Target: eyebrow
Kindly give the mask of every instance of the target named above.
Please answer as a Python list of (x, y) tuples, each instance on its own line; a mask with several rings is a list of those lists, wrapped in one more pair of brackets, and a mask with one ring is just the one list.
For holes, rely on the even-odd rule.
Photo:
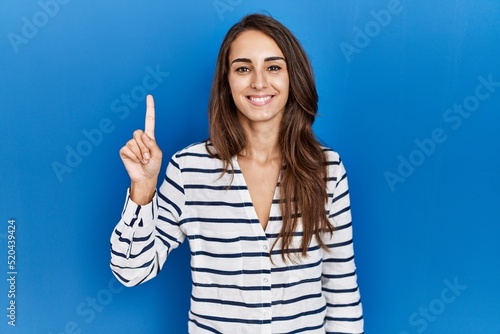
[[(266, 62), (274, 61), (278, 60), (282, 60), (286, 62), (286, 59), (283, 57), (277, 56), (273, 56), (271, 57), (267, 57), (263, 60)], [(231, 65), (236, 62), (252, 63), (252, 61), (250, 59), (246, 58), (235, 58), (231, 63)]]

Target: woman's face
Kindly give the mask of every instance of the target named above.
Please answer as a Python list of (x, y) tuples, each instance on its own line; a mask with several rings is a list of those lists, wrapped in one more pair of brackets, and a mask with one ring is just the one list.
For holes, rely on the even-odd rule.
[(230, 48), (229, 61), (230, 65), (228, 79), (233, 99), (238, 110), (238, 116), (243, 125), (255, 125), (264, 123), (274, 126), (279, 126), (289, 94), (289, 78), (286, 61), (282, 52), (274, 40), (260, 31), (250, 30), (242, 33), (235, 39)]

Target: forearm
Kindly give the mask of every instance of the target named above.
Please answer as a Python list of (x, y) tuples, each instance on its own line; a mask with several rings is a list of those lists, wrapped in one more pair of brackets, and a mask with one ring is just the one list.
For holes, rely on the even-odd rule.
[(156, 200), (156, 195), (150, 203), (142, 206), (136, 204), (128, 197), (122, 217), (112, 233), (111, 240), (111, 268), (116, 277), (126, 286), (133, 286), (141, 283), (155, 276), (158, 271), (158, 266), (160, 262), (157, 258), (158, 248), (162, 246), (157, 244), (155, 234), (155, 216), (157, 211)]
[(363, 314), (355, 267), (351, 228), (351, 224), (347, 223), (338, 227), (334, 233), (335, 236), (328, 245), (330, 251), (323, 261), (323, 292), (327, 302), (326, 327), (328, 332), (357, 333), (363, 333)]

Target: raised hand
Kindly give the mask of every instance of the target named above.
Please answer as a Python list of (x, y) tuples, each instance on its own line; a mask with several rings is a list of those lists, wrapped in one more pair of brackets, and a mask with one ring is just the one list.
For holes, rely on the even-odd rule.
[(155, 113), (154, 100), (152, 96), (148, 95), (146, 99), (146, 114), (144, 131), (140, 130), (134, 131), (133, 136), (120, 150), (120, 156), (128, 173), (131, 180), (130, 196), (132, 200), (138, 204), (143, 205), (150, 202), (155, 192), (162, 161), (162, 153), (155, 140), (154, 132), (155, 124)]

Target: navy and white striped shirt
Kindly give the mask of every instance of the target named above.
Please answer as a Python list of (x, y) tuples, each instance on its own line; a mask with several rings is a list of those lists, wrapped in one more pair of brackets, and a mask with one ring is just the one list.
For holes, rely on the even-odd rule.
[[(227, 173), (221, 178), (222, 161), (208, 155), (203, 142), (185, 148), (173, 156), (168, 166), (165, 179), (151, 203), (143, 206), (136, 205), (128, 196), (121, 219), (111, 236), (111, 268), (116, 277), (126, 286), (134, 286), (155, 277), (162, 268), (169, 253), (187, 238), (191, 253), (192, 291), (189, 318), (189, 333), (363, 333), (362, 309), (355, 270), (349, 195), (345, 169), (337, 153), (325, 148), (328, 158), (328, 186), (329, 202), (326, 207), (328, 216), (335, 229), (333, 235), (324, 234), (323, 239), (331, 252), (323, 251), (313, 236), (306, 259), (298, 256), (292, 261), (283, 261), (280, 252), (280, 241), (270, 250), (282, 226), (279, 204), (279, 184), (275, 192), (268, 224), (265, 231), (259, 221), (236, 157), (232, 158), (236, 174)], [(300, 220), (290, 249), (300, 255), (301, 233), (302, 229)]]

